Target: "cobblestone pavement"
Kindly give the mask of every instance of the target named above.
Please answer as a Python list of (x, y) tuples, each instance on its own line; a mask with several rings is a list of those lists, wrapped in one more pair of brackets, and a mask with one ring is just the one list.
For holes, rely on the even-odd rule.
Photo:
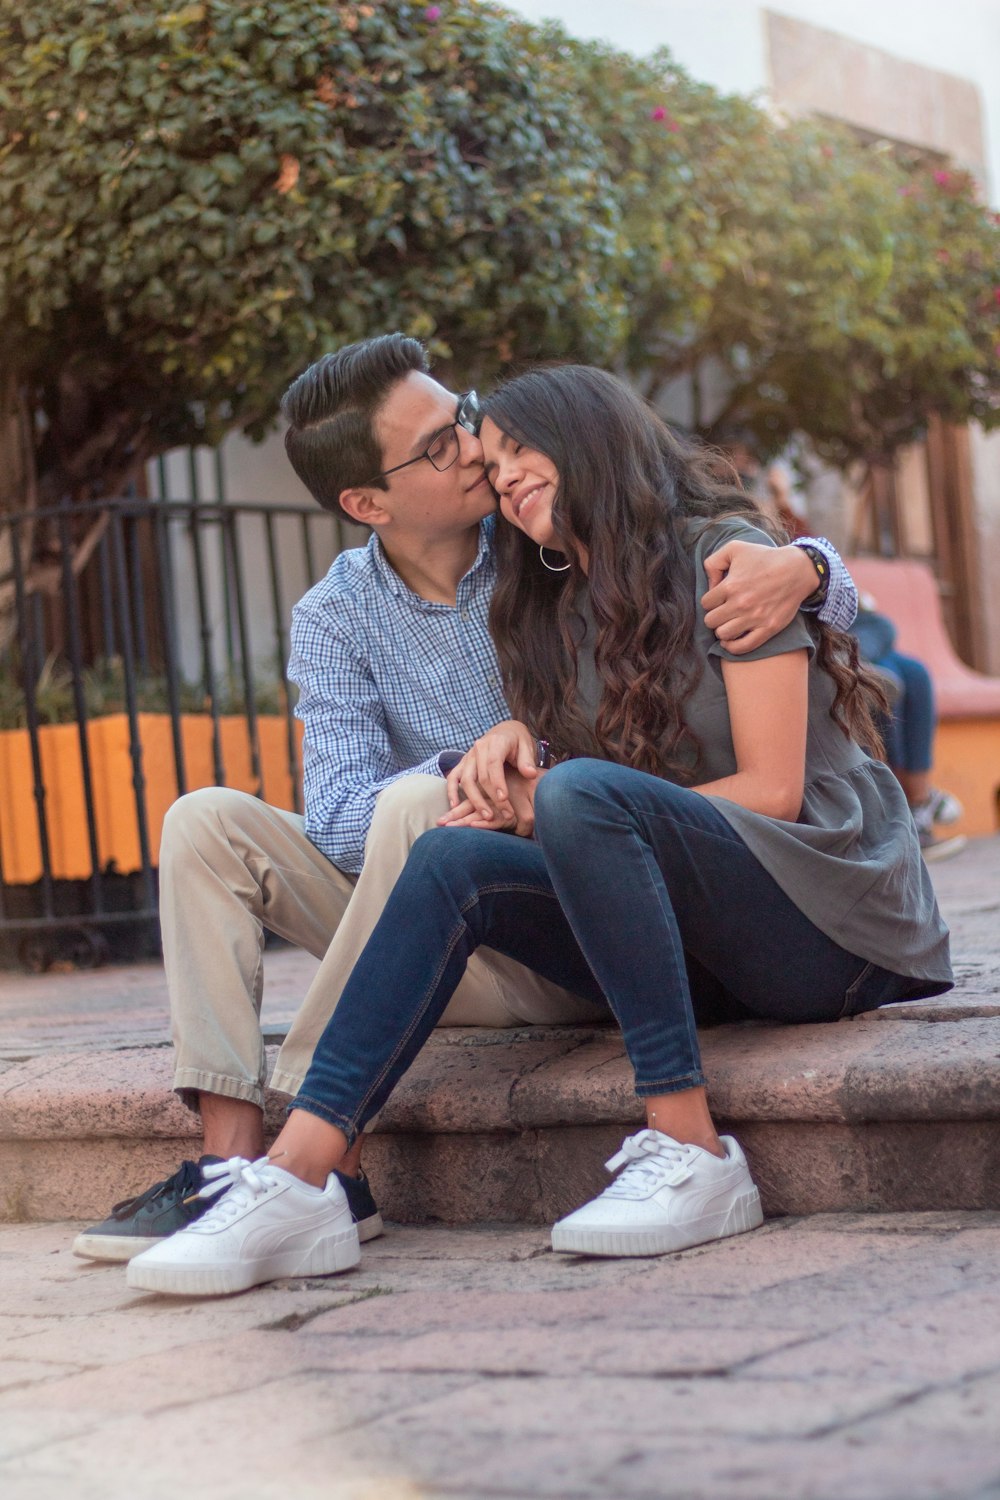
[(749, 1500), (992, 1500), (1000, 1494), (1000, 1213), (812, 1217), (772, 1221), (753, 1234), (660, 1260), (609, 1262), (553, 1256), (542, 1229), (400, 1227), (366, 1247), (361, 1269), (340, 1277), (279, 1284), (227, 1299), (180, 1301), (127, 1292), (121, 1267), (89, 1265), (71, 1257), (69, 1225), (0, 1227), (0, 1491), (7, 1500), (208, 1500), (415, 1500), (419, 1497), (507, 1497)]
[[(159, 960), (68, 972), (52, 970), (39, 974), (0, 971), (0, 1065), (53, 1051), (111, 1050), (115, 1048), (169, 1044), (169, 1010), (165, 977)], [(269, 1038), (283, 1035), (318, 967), (318, 961), (302, 950), (280, 946), (264, 952), (265, 983), (261, 1022)]]
[[(1000, 1500), (1000, 1215), (995, 1212), (777, 1218), (750, 1235), (661, 1260), (608, 1262), (552, 1256), (545, 1230), (504, 1227), (397, 1227), (366, 1248), (361, 1268), (342, 1277), (288, 1282), (227, 1299), (176, 1301), (127, 1292), (122, 1268), (79, 1262), (68, 1249), (76, 1224), (0, 1226), (0, 1494), (7, 1500), (295, 1500), (434, 1500), (438, 1497), (580, 1500)], [(166, 994), (158, 964), (71, 974), (0, 975), (0, 1065), (59, 1048), (167, 1045)], [(954, 1003), (1000, 995), (1000, 839), (988, 839), (932, 872), (951, 926), (960, 987)], [(265, 1018), (276, 1027), (291, 1014), (315, 965), (305, 954), (268, 952)]]

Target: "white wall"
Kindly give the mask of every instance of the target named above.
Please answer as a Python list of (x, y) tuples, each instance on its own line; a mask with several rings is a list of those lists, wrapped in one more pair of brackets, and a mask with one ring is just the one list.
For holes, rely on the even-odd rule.
[[(307, 508), (311, 518), (309, 530), (314, 575), (325, 572), (341, 545), (357, 545), (366, 539), (353, 528), (341, 528), (314, 502), (286, 459), (281, 432), (276, 429), (261, 445), (233, 433), (222, 443), (219, 466), (211, 449), (194, 450), (199, 501), (209, 506), (220, 500), (219, 467), (226, 502)], [(275, 679), (277, 653), (276, 624), (264, 520), (257, 515), (243, 515), (237, 521), (236, 540), (244, 587), (245, 616), (253, 669), (264, 681)], [(202, 644), (196, 575), (189, 526), (180, 518), (169, 525), (174, 586), (174, 607), (182, 676), (192, 684), (202, 677)], [(237, 640), (233, 592), (225, 586), (231, 572), (221, 531), (209, 521), (200, 528), (206, 611), (211, 632), (213, 670), (220, 681), (228, 673), (227, 635)], [(273, 529), (281, 610), (286, 626), (292, 606), (314, 580), (308, 567), (301, 524), (297, 518), (276, 516)], [(150, 495), (181, 502), (194, 499), (188, 450), (175, 450), (165, 457), (165, 488), (161, 491), (159, 468), (154, 462), (147, 471)]]
[(991, 200), (1000, 203), (1000, 0), (841, 0), (778, 0), (766, 7), (757, 0), (618, 0), (611, 6), (604, 0), (503, 0), (507, 7), (535, 21), (547, 18), (558, 20), (575, 36), (603, 39), (641, 55), (665, 44), (692, 75), (725, 91), (749, 94), (766, 89), (768, 80), (763, 13), (765, 9), (840, 33), (854, 41), (887, 51), (902, 59), (958, 75), (976, 84), (982, 99)]
[(504, 5), (533, 21), (557, 20), (571, 33), (582, 38), (602, 40), (641, 56), (666, 45), (678, 61), (699, 80), (708, 82), (725, 91), (747, 94), (763, 89), (767, 81), (764, 36), (758, 0), (618, 0), (611, 6), (600, 0), (501, 0)]

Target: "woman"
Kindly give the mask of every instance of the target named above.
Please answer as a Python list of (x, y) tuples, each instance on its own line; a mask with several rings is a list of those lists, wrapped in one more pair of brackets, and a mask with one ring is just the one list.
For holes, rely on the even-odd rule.
[[(748, 497), (714, 482), (708, 458), (680, 443), (629, 388), (600, 371), (571, 366), (534, 372), (509, 382), (487, 403), (482, 438), (488, 469), (506, 521), (492, 621), (514, 720), (483, 737), (452, 773), (450, 824), (421, 837), (315, 1053), (308, 1076), (268, 1160), (214, 1168), (234, 1184), (201, 1220), (130, 1263), (129, 1285), (187, 1293), (233, 1290), (278, 1276), (339, 1271), (358, 1259), (357, 1239), (334, 1170), (421, 1049), (477, 945), (487, 944), (612, 1011), (620, 1025), (648, 1122), (608, 1166), (625, 1168), (604, 1193), (554, 1226), (553, 1248), (609, 1255), (659, 1254), (752, 1228), (762, 1221), (758, 1194), (736, 1141), (718, 1135), (709, 1110), (695, 1032), (697, 1020), (755, 1016), (786, 1022), (825, 1021), (951, 987), (947, 942), (901, 789), (889, 770), (860, 747), (873, 738), (870, 688), (851, 643), (801, 619), (756, 651), (732, 657), (704, 624), (698, 602), (706, 587), (703, 559), (729, 539), (764, 540)], [(535, 735), (543, 736), (556, 762), (549, 770), (536, 766)], [(508, 826), (530, 831), (533, 838), (498, 836)]]

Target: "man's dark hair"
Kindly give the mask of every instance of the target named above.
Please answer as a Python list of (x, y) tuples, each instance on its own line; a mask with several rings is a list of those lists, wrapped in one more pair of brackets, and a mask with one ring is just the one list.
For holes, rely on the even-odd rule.
[[(285, 437), (286, 452), (295, 471), (320, 506), (345, 516), (338, 499), (343, 490), (369, 482), (384, 466), (381, 446), (374, 430), (374, 419), (395, 384), (411, 372), (427, 373), (430, 362), (424, 344), (399, 332), (353, 343), (316, 361), (292, 383), (282, 399), (280, 411), (289, 424)], [(388, 488), (386, 481), (379, 480), (379, 488)]]

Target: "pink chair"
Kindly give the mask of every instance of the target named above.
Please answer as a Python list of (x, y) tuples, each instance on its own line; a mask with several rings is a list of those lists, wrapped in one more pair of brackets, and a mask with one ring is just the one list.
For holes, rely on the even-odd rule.
[(1000, 826), (1000, 679), (976, 672), (958, 658), (945, 627), (936, 581), (928, 565), (912, 559), (865, 558), (844, 559), (860, 591), (872, 595), (880, 612), (891, 618), (897, 629), (897, 649), (922, 661), (930, 672), (934, 686), (939, 723), (934, 746), (934, 781), (962, 801), (966, 813), (954, 830), (972, 834), (991, 834)]

